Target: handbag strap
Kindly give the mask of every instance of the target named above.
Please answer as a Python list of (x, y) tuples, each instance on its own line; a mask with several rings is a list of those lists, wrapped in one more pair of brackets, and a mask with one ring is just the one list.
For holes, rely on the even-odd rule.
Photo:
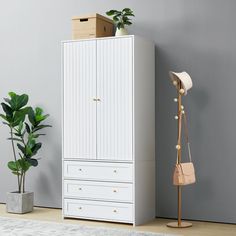
[[(178, 138), (177, 145), (180, 145), (181, 141), (181, 137), (182, 123), (182, 117), (183, 115), (184, 129), (184, 134), (187, 146), (188, 152), (188, 156), (191, 163), (192, 161), (191, 150), (190, 146), (189, 137), (188, 131), (187, 122), (186, 112), (182, 113), (182, 111), (179, 111), (178, 118), (179, 116), (178, 123), (179, 129), (178, 134)], [(178, 164), (178, 149), (177, 152), (176, 164)]]
[[(181, 139), (182, 124), (182, 114), (181, 110), (179, 111), (178, 112), (178, 132), (177, 145), (179, 145), (181, 149)], [(176, 164), (180, 164), (178, 162), (178, 154), (179, 150), (177, 148), (177, 150)]]
[(185, 111), (183, 115), (184, 119), (183, 118), (184, 122), (184, 130), (186, 142), (187, 144), (188, 154), (190, 162), (192, 162), (192, 159), (190, 146), (189, 137), (188, 131), (187, 122), (186, 112)]

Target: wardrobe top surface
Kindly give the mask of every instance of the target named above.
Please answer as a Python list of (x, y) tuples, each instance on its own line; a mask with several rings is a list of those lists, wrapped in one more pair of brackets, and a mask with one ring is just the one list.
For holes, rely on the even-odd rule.
[(85, 39), (69, 40), (65, 40), (61, 41), (62, 45), (63, 43), (76, 42), (85, 41), (100, 40), (111, 39), (126, 38), (140, 38), (146, 40), (148, 39), (145, 38), (140, 36), (134, 35), (125, 35), (123, 36), (117, 36), (105, 37), (89, 38)]

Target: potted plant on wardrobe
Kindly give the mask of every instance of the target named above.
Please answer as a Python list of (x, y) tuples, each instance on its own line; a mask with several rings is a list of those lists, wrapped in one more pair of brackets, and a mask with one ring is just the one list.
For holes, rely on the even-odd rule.
[(5, 102), (2, 102), (1, 105), (4, 113), (0, 115), (3, 120), (3, 124), (9, 127), (10, 135), (8, 139), (11, 143), (13, 154), (13, 160), (8, 162), (8, 168), (11, 170), (12, 174), (16, 176), (18, 188), (17, 191), (7, 193), (7, 212), (14, 213), (22, 213), (31, 212), (33, 209), (33, 199), (34, 195), (33, 192), (29, 192), (25, 191), (26, 173), (33, 167), (38, 166), (38, 159), (35, 157), (42, 145), (38, 140), (39, 136), (46, 135), (38, 132), (47, 127), (51, 127), (50, 125), (42, 124), (42, 122), (50, 115), (46, 114), (47, 115), (43, 114), (43, 110), (39, 107), (33, 108), (31, 106), (27, 106), (28, 100), (28, 94), (17, 95), (14, 91), (9, 93), (9, 98), (4, 98)]
[(128, 34), (127, 30), (125, 26), (127, 25), (131, 25), (132, 23), (130, 17), (134, 17), (133, 11), (129, 8), (124, 8), (124, 9), (120, 11), (116, 10), (111, 10), (106, 12), (106, 13), (108, 16), (112, 16), (112, 18), (116, 26), (116, 34), (114, 35), (119, 36), (126, 35)]

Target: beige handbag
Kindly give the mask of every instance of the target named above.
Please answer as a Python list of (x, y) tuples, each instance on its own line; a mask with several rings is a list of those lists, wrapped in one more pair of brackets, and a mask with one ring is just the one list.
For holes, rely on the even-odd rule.
[[(179, 186), (183, 185), (187, 185), (192, 184), (196, 182), (194, 166), (191, 159), (191, 153), (189, 139), (188, 137), (187, 120), (185, 112), (184, 111), (183, 117), (184, 115), (184, 120), (185, 136), (188, 150), (189, 162), (183, 163), (178, 163), (178, 149), (177, 152), (177, 157), (176, 164), (174, 169), (173, 180), (173, 184)], [(178, 145), (180, 145), (181, 133), (182, 113), (183, 112), (180, 112), (179, 117), (179, 128), (178, 141)]]

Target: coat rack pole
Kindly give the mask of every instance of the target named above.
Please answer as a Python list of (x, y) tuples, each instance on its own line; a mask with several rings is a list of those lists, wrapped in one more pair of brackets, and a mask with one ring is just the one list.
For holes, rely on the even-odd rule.
[[(192, 223), (184, 221), (181, 220), (182, 216), (182, 191), (181, 186), (177, 186), (178, 204), (177, 210), (178, 212), (178, 221), (176, 222), (171, 222), (167, 224), (168, 227), (177, 228), (184, 228), (191, 227), (192, 225)], [(181, 82), (178, 82), (177, 87), (178, 102), (177, 111), (178, 117), (177, 138), (180, 134), (180, 138), (181, 136), (181, 130), (180, 126), (181, 126), (182, 119), (180, 118), (182, 109), (182, 94), (179, 92), (181, 88)], [(177, 164), (181, 163), (181, 159), (182, 149), (183, 148), (178, 149)], [(180, 146), (181, 147), (181, 137), (178, 143)]]
[[(177, 113), (179, 117), (178, 122), (178, 134), (177, 134), (178, 136), (180, 131), (180, 137), (181, 137), (181, 129), (180, 128), (182, 119), (180, 119), (181, 112), (182, 100), (182, 96), (179, 92), (179, 91), (181, 88), (181, 82), (179, 82), (178, 85), (177, 93), (178, 95), (178, 102)], [(181, 213), (182, 207), (181, 205), (182, 201), (181, 186), (179, 186), (177, 187), (178, 197), (178, 226), (181, 226), (181, 219), (182, 211)], [(178, 164), (182, 162), (181, 161), (182, 148), (180, 148), (178, 151)], [(181, 139), (182, 138), (180, 138), (179, 144), (181, 147)]]

